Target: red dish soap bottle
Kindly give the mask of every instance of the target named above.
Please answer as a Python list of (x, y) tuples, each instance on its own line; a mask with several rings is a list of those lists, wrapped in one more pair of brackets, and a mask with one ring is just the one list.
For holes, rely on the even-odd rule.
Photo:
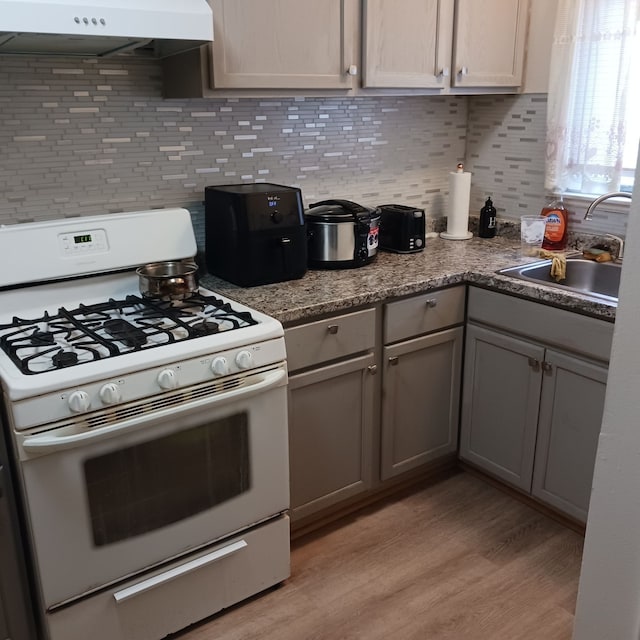
[(542, 246), (543, 249), (554, 251), (561, 251), (565, 249), (567, 244), (568, 226), (568, 212), (563, 203), (561, 195), (559, 199), (551, 203), (543, 208), (540, 215), (548, 220), (547, 221)]

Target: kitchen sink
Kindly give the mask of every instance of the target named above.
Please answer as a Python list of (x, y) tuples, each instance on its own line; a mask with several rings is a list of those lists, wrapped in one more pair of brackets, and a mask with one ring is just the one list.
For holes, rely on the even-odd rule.
[(497, 271), (497, 273), (528, 281), (540, 283), (560, 289), (578, 292), (602, 300), (617, 302), (620, 280), (621, 264), (611, 262), (601, 263), (580, 258), (567, 258), (566, 278), (558, 283), (550, 274), (551, 260), (547, 260), (508, 268)]

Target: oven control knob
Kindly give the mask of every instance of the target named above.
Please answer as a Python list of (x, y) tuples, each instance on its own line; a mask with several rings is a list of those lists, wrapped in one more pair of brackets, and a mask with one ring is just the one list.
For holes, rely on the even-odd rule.
[(121, 391), (119, 387), (116, 383), (107, 383), (101, 388), (99, 393), (101, 400), (104, 405), (111, 405), (116, 404), (122, 400), (122, 396)]
[(172, 369), (164, 369), (158, 374), (157, 381), (159, 385), (162, 389), (168, 390), (175, 389), (178, 385), (178, 380), (176, 372)]
[(219, 376), (225, 375), (229, 373), (229, 366), (226, 358), (222, 357), (217, 357), (213, 359), (211, 365), (211, 369), (214, 375)]
[(235, 358), (235, 362), (239, 369), (247, 369), (251, 366), (252, 362), (252, 355), (248, 350), (243, 350), (237, 353)]
[(70, 410), (74, 413), (81, 413), (87, 411), (91, 405), (91, 401), (89, 395), (84, 391), (75, 391), (70, 394), (68, 401), (68, 405)]

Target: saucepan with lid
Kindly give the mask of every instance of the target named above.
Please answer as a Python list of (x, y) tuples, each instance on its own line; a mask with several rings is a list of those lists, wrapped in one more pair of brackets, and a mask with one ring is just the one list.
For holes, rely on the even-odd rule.
[(164, 261), (162, 262), (150, 263), (136, 269), (139, 279), (139, 289), (143, 297), (164, 300), (181, 300), (187, 298), (198, 290), (198, 285), (196, 279), (197, 265), (191, 262), (175, 261)]

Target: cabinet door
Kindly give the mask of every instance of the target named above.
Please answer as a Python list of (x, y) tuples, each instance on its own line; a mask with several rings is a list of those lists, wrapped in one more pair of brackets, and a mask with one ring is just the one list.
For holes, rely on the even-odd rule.
[(531, 486), (542, 375), (540, 364), (543, 360), (544, 348), (540, 346), (493, 331), (470, 324), (467, 328), (464, 377), (463, 382), (460, 456), (466, 460), (519, 488), (530, 492)]
[(521, 85), (524, 60), (524, 51), (528, 11), (528, 0), (457, 0), (455, 18), (452, 85), (456, 87), (515, 87)]
[(406, 341), (384, 349), (381, 475), (383, 480), (392, 477), (456, 450), (457, 443), (463, 328), (456, 328), (424, 337)]
[[(351, 0), (235, 0), (210, 0), (214, 18), (213, 63), (211, 67), (211, 86), (216, 88), (335, 89), (350, 89), (353, 85), (353, 78), (348, 72), (350, 67), (357, 64), (355, 57), (355, 42), (357, 9)], [(357, 66), (351, 70), (357, 74)]]
[(375, 370), (373, 353), (337, 364), (324, 367), (291, 377), (289, 381), (289, 421), (291, 516), (294, 521), (366, 490), (371, 486), (372, 442)]
[(401, 0), (364, 0), (363, 9), (363, 86), (381, 88), (446, 88), (449, 83), (453, 21), (453, 0)]
[(573, 517), (586, 522), (596, 454), (603, 413), (608, 368), (558, 352), (547, 350), (545, 358), (532, 494)]

